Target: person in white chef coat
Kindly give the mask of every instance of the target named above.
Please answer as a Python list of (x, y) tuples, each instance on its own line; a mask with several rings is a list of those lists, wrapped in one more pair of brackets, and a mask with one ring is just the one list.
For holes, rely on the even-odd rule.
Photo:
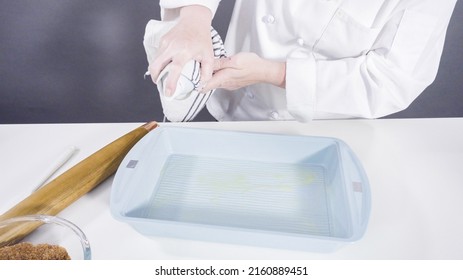
[(316, 119), (351, 118), (379, 118), (405, 109), (435, 80), (445, 40), (446, 30), (457, 0), (252, 0), (236, 0), (225, 43), (228, 57), (214, 61), (210, 33), (211, 22), (220, 1), (216, 0), (160, 0), (161, 11), (163, 20), (177, 19), (177, 24), (162, 39), (160, 52), (154, 63), (150, 64), (150, 72), (154, 82), (165, 65), (170, 65), (170, 74), (166, 81), (166, 95), (174, 92), (179, 75), (184, 65), (192, 59), (201, 63), (201, 79), (204, 92), (217, 88), (207, 103), (207, 109), (218, 121), (275, 120), (296, 120), (304, 122)]

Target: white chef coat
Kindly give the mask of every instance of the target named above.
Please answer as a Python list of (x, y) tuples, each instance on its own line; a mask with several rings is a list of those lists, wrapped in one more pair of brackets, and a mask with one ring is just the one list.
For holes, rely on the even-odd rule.
[[(457, 0), (258, 0), (236, 0), (225, 43), (228, 55), (244, 52), (253, 52), (266, 59), (286, 62), (286, 90), (267, 84), (256, 84), (233, 91), (218, 89), (208, 102), (207, 109), (218, 120), (291, 120), (308, 121), (314, 119), (347, 118), (377, 118), (403, 110), (435, 79), (443, 48), (447, 27)], [(160, 4), (164, 15), (172, 17), (178, 13), (178, 7), (193, 4), (205, 5), (215, 14), (219, 0), (161, 0)]]

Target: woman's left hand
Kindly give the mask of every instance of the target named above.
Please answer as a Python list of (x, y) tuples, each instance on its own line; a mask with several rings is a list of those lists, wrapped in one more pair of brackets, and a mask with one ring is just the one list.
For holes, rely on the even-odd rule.
[(285, 86), (285, 81), (286, 63), (267, 60), (260, 57), (254, 53), (248, 53), (242, 52), (230, 57), (215, 60), (214, 65), (214, 74), (202, 90), (203, 93), (213, 89), (222, 88), (229, 90), (235, 90), (252, 84), (261, 83), (269, 83), (284, 88)]

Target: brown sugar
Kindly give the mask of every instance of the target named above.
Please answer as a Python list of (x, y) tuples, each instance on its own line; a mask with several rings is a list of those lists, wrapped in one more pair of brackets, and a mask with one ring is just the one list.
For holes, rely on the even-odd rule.
[(17, 244), (0, 248), (0, 260), (69, 260), (71, 259), (66, 249), (58, 245), (44, 244), (40, 244), (34, 245), (28, 242), (22, 242)]

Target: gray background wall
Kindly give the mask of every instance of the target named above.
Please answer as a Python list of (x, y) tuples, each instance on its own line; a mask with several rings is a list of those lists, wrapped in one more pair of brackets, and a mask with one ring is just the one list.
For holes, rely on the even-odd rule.
[[(142, 44), (144, 28), (149, 19), (159, 19), (159, 6), (156, 0), (18, 0), (0, 0), (0, 123), (75, 123), (98, 122), (142, 122), (150, 120), (162, 120), (162, 111), (155, 87), (149, 79), (144, 80), (143, 75), (146, 70), (146, 59)], [(463, 52), (461, 48), (463, 40), (463, 4), (458, 2), (448, 30), (447, 39), (439, 73), (435, 82), (405, 111), (389, 116), (394, 118), (423, 117), (463, 117), (463, 77), (461, 67), (463, 63)], [(225, 37), (234, 0), (223, 0), (212, 25)], [(195, 120), (200, 121), (213, 120), (206, 109)]]

